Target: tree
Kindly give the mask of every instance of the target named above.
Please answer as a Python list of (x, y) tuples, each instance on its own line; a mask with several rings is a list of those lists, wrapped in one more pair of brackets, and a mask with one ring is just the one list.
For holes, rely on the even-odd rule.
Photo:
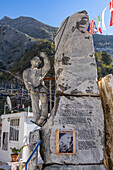
[(102, 52), (102, 60), (104, 64), (109, 65), (111, 64), (113, 60), (111, 55), (106, 52)]
[(101, 52), (95, 52), (95, 58), (97, 63), (97, 67), (98, 79), (100, 79), (102, 77), (106, 76), (108, 74), (113, 74), (113, 67), (112, 62), (113, 60), (111, 55), (104, 51), (103, 52), (99, 51)]

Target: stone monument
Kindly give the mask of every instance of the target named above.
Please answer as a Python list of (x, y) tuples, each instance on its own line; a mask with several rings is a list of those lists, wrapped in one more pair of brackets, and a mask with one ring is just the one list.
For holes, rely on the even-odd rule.
[(55, 40), (56, 51), (55, 56), (55, 68), (56, 90), (56, 94), (55, 105), (51, 114), (51, 116), (45, 125), (42, 127), (41, 134), (42, 143), (41, 148), (41, 154), (44, 161), (44, 170), (102, 170), (106, 169), (104, 165), (104, 117), (101, 103), (100, 96), (97, 83), (97, 72), (94, 54), (93, 40), (91, 35), (87, 31), (88, 26), (89, 22), (89, 18), (86, 11), (82, 11), (72, 15), (62, 22), (61, 26), (58, 31)]

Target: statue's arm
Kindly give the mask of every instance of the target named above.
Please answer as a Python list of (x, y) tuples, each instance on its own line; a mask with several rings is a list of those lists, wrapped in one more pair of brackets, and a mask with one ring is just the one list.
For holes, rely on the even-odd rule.
[(43, 57), (44, 61), (44, 65), (42, 69), (42, 77), (44, 78), (48, 71), (49, 71), (50, 67), (50, 62), (47, 56), (42, 52), (41, 51), (40, 56)]

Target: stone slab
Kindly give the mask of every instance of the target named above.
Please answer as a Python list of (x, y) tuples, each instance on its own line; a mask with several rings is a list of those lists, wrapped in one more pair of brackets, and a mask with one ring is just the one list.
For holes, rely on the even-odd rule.
[[(30, 131), (29, 138), (29, 155), (32, 153), (37, 144), (40, 140), (40, 129), (38, 129), (40, 128), (36, 129), (31, 132)], [(36, 170), (38, 165), (41, 164), (43, 164), (44, 163), (41, 157), (40, 152), (40, 145), (39, 147), (35, 153), (33, 155), (30, 161), (29, 167), (31, 169), (29, 170), (33, 169), (31, 170)]]
[[(97, 71), (95, 59), (94, 54), (93, 42), (92, 35), (89, 34), (87, 30), (89, 22), (89, 18), (86, 11), (82, 11), (74, 14), (65, 20), (63, 22), (57, 33), (55, 40), (56, 53), (55, 54), (55, 69), (56, 91), (55, 105), (50, 118), (42, 129), (41, 132), (42, 141), (41, 150), (42, 158), (43, 156), (45, 166), (50, 165), (49, 169), (54, 165), (62, 165), (61, 169), (66, 165), (70, 165), (69, 168), (72, 166), (72, 170), (75, 165), (79, 167), (80, 170), (84, 169), (89, 170), (90, 168), (95, 169), (100, 166), (96, 165), (102, 165), (104, 161), (104, 117), (101, 102), (99, 95), (97, 80)], [(64, 151), (63, 148), (68, 148), (68, 150)], [(71, 136), (71, 142), (68, 140)], [(73, 146), (69, 144), (72, 142)], [(60, 149), (61, 145), (63, 149)], [(68, 132), (71, 130), (70, 134)], [(65, 134), (65, 130), (67, 131)]]
[[(59, 27), (58, 33), (55, 39), (56, 54), (55, 55), (55, 67), (56, 87), (56, 93), (76, 94), (77, 93), (99, 93), (98, 87), (96, 82), (97, 78), (97, 71), (95, 59), (94, 55), (94, 51), (92, 35), (88, 33), (87, 29), (89, 23), (89, 19), (88, 15), (86, 11), (82, 11), (74, 14), (70, 16), (66, 25), (66, 20), (62, 23), (60, 29)], [(65, 26), (65, 31), (64, 29)]]
[(44, 168), (44, 170), (107, 170), (105, 166), (103, 165), (82, 165), (76, 166), (68, 165), (70, 166), (63, 165), (65, 166), (49, 166)]
[[(94, 97), (68, 97), (61, 96), (59, 99), (57, 110), (56, 109), (55, 115), (46, 125), (43, 130), (43, 134), (42, 148), (44, 155), (44, 163), (46, 164), (50, 163), (65, 164), (85, 164), (102, 163), (104, 159), (104, 117), (102, 109), (101, 104), (100, 98)], [(76, 154), (72, 155), (66, 155), (56, 154), (56, 130), (75, 130), (76, 132), (76, 140), (75, 138), (76, 146)], [(51, 129), (47, 128), (51, 126)]]

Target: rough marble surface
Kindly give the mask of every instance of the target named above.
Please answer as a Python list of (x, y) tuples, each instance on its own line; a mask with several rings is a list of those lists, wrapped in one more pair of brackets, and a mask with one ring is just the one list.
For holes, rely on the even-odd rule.
[[(29, 155), (32, 153), (37, 144), (40, 140), (40, 131), (41, 130), (37, 129), (35, 130), (31, 132), (30, 131), (29, 138)], [(44, 163), (40, 155), (40, 145), (39, 147), (35, 153), (34, 153), (32, 158), (31, 159), (29, 165), (29, 169), (32, 170), (36, 170), (38, 165), (41, 164), (43, 164)]]
[(49, 167), (49, 166), (43, 169), (46, 170), (107, 170), (104, 165), (85, 165), (81, 166), (83, 165), (75, 166), (71, 166), (73, 165), (68, 166), (64, 165), (65, 166), (53, 166)]
[[(55, 105), (50, 118), (42, 129), (41, 134), (42, 138), (41, 153), (45, 164), (47, 167), (50, 163), (52, 165), (48, 168), (52, 168), (53, 164), (62, 165), (61, 170), (64, 165), (89, 165), (86, 169), (90, 170), (90, 165), (94, 165), (92, 170), (96, 167), (96, 164), (103, 164), (104, 160), (104, 117), (101, 102), (99, 95), (98, 86), (96, 81), (97, 75), (96, 65), (95, 63), (92, 36), (87, 32), (88, 22), (89, 19), (86, 11), (82, 11), (75, 14), (68, 18), (67, 26), (65, 24), (67, 20), (63, 22), (59, 32), (57, 33), (56, 40), (55, 68), (56, 84), (56, 92)], [(66, 138), (61, 140), (60, 135), (56, 135), (56, 130), (75, 130), (75, 137), (71, 137), (74, 144), (76, 148), (76, 154), (71, 154), (56, 154), (56, 150), (60, 148), (60, 142), (62, 147), (62, 140), (64, 140), (65, 147), (69, 148), (68, 141)], [(63, 27), (65, 27), (64, 33), (62, 35)], [(81, 170), (85, 168), (78, 166), (82, 169)]]
[[(85, 164), (98, 163), (102, 163), (104, 158), (104, 117), (102, 109), (101, 104), (100, 98), (94, 97), (68, 97), (60, 96), (59, 99), (57, 110), (53, 119), (51, 118), (46, 125), (43, 133), (43, 139), (47, 142), (42, 144), (42, 148), (44, 153), (44, 162), (47, 163), (52, 163), (65, 164), (63, 163), (70, 164), (81, 164), (79, 163)], [(56, 155), (56, 130), (75, 130), (76, 132), (76, 154), (74, 155)], [(52, 129), (47, 129), (48, 125)]]
[[(98, 87), (96, 82), (97, 76), (96, 61), (95, 63), (94, 51), (92, 35), (87, 32), (88, 25), (89, 21), (89, 19), (88, 15), (86, 11), (84, 11), (76, 13), (69, 17), (69, 18), (66, 25), (64, 20), (58, 31), (59, 31), (56, 37), (55, 42), (56, 51), (55, 58), (55, 69), (56, 85), (57, 83), (56, 89), (56, 93), (76, 94), (77, 93), (99, 93), (98, 91)], [(65, 26), (65, 31), (64, 29)]]

